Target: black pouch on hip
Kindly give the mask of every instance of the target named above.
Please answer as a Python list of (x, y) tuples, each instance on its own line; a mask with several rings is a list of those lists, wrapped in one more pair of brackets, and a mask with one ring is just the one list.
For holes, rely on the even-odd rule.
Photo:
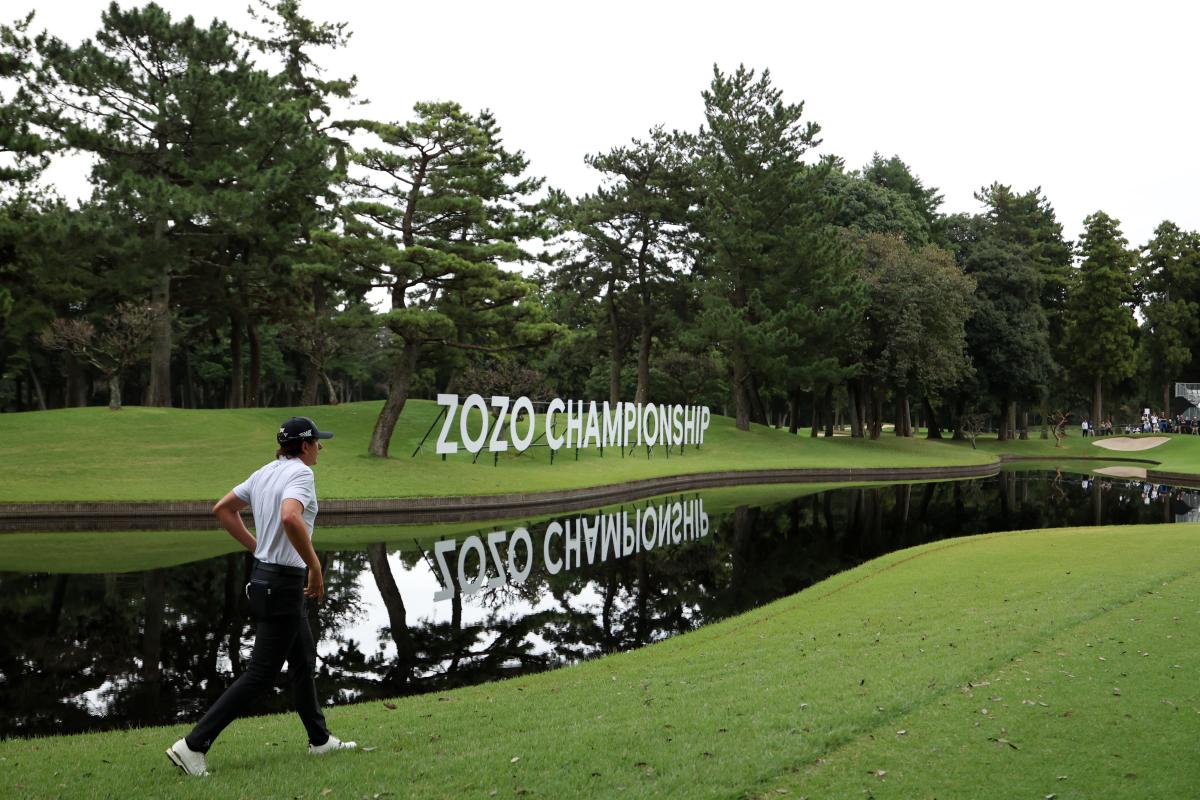
[(270, 599), (272, 588), (267, 581), (255, 578), (246, 584), (245, 591), (251, 613), (256, 619), (266, 618), (269, 614)]

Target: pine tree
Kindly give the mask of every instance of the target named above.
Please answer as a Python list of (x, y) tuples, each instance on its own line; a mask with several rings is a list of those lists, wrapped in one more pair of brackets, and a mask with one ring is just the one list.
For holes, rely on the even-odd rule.
[(633, 338), (637, 341), (637, 381), (634, 402), (649, 402), (651, 340), (667, 327), (667, 305), (671, 293), (678, 294), (687, 245), (687, 166), (681, 138), (656, 127), (647, 138), (586, 159), (587, 163), (601, 173), (604, 181), (595, 191), (566, 207), (566, 234), (579, 240), (569, 251), (555, 275), (563, 289), (580, 297), (599, 298), (604, 308), (603, 325), (608, 328), (610, 365), (609, 402), (618, 403), (623, 357)]
[(230, 27), (216, 20), (206, 29), (189, 17), (177, 22), (154, 2), (140, 9), (123, 10), (114, 3), (102, 14), (102, 26), (93, 39), (73, 47), (47, 34), (36, 39), (36, 79), (26, 83), (39, 108), (38, 123), (54, 133), (61, 147), (98, 156), (91, 178), (106, 201), (122, 209), (131, 221), (130, 255), (141, 266), (154, 313), (147, 405), (170, 406), (173, 309), (172, 285), (193, 266), (211, 258), (212, 232), (210, 223), (214, 218), (247, 220), (248, 194), (238, 183), (238, 151), (254, 126), (247, 118), (263, 110), (260, 98), (266, 75), (254, 69)]
[(697, 139), (698, 188), (703, 205), (699, 213), (699, 230), (704, 243), (698, 268), (705, 292), (701, 326), (730, 363), (737, 428), (748, 431), (751, 420), (767, 422), (758, 387), (766, 374), (775, 369), (781, 354), (772, 342), (782, 328), (769, 299), (804, 301), (802, 295), (783, 294), (773, 283), (799, 251), (794, 245), (812, 229), (805, 198), (798, 194), (805, 167), (801, 157), (818, 142), (819, 127), (814, 122), (802, 122), (803, 104), (785, 104), (781, 91), (772, 85), (768, 70), (759, 77), (741, 65), (730, 75), (715, 67), (710, 88), (703, 93), (706, 122)]
[(964, 261), (965, 272), (976, 280), (977, 287), (972, 300), (972, 313), (966, 325), (968, 345), (975, 369), (977, 393), (988, 392), (998, 399), (1005, 422), (1000, 427), (1002, 439), (1013, 435), (1008, 418), (1015, 413), (1014, 402), (1031, 401), (1043, 395), (1052, 369), (1046, 314), (1041, 305), (1042, 280), (1026, 249), (990, 234), (969, 249)]
[(417, 103), (413, 122), (385, 123), (364, 120), (346, 124), (376, 136), (381, 145), (355, 151), (343, 217), (345, 232), (341, 251), (364, 281), (389, 290), (392, 308), (379, 319), (391, 343), (388, 398), (374, 427), (369, 453), (386, 458), (392, 433), (406, 402), (412, 378), (424, 352), (435, 346), (494, 352), (531, 345), (553, 334), (556, 328), (544, 319), (531, 283), (501, 267), (532, 260), (521, 245), (543, 232), (542, 214), (530, 198), (542, 181), (523, 175), (528, 165), (523, 154), (504, 149), (496, 120), (487, 112), (472, 116), (454, 102)]
[(1136, 367), (1134, 359), (1134, 342), (1137, 326), (1133, 313), (1135, 299), (1134, 276), (1136, 257), (1121, 234), (1118, 221), (1099, 210), (1084, 220), (1085, 230), (1078, 247), (1082, 261), (1069, 286), (1066, 300), (1067, 326), (1065, 351), (1070, 369), (1090, 384), (1092, 395), (1091, 421), (1098, 424), (1103, 419), (1102, 391), (1105, 383), (1111, 385), (1134, 374)]
[(1171, 383), (1183, 379), (1186, 371), (1195, 368), (1198, 352), (1193, 343), (1200, 337), (1200, 235), (1183, 231), (1171, 221), (1164, 221), (1155, 230), (1153, 237), (1143, 250), (1139, 266), (1144, 322), (1139, 343), (1143, 363), (1149, 376), (1162, 390), (1163, 411), (1171, 408)]

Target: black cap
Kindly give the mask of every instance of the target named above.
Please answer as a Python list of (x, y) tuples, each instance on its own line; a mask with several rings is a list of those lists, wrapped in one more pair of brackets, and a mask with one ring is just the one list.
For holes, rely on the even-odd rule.
[(310, 441), (318, 439), (331, 439), (333, 434), (326, 431), (319, 431), (311, 418), (303, 417), (294, 417), (285, 421), (280, 427), (277, 434), (277, 442), (281, 445), (289, 442), (302, 441)]

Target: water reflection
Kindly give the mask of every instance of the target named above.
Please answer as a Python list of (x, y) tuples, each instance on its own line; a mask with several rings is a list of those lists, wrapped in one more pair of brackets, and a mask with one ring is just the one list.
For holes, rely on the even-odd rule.
[[(802, 496), (769, 506), (744, 505), (715, 512), (703, 493), (527, 525), (415, 543), (398, 528), (364, 549), (320, 552), (326, 571), (327, 600), (308, 609), (320, 653), (317, 687), (328, 704), (449, 688), (544, 669), (653, 642), (791, 594), (837, 572), (894, 549), (951, 536), (1021, 528), (1197, 520), (1200, 494), (1126, 480), (1045, 473), (1006, 473), (984, 480), (843, 489)], [(177, 567), (107, 575), (0, 574), (0, 736), (66, 732), (194, 720), (239, 674), (249, 656), (251, 630), (241, 590), (251, 569), (248, 555), (232, 554)], [(282, 686), (260, 706), (264, 711), (288, 709), (291, 703)]]

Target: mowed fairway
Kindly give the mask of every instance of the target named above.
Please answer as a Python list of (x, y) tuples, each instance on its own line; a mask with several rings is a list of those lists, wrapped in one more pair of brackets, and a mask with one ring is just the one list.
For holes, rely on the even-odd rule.
[(383, 797), (397, 798), (732, 797), (1145, 798), (1192, 797), (1200, 781), (1196, 744), (1200, 737), (1200, 528), (1183, 524), (1019, 532), (943, 541), (893, 553), (752, 612), (631, 653), (608, 657), (559, 671), (435, 695), (330, 709), (329, 720), (337, 735), (357, 739), (362, 750), (321, 760), (305, 756), (303, 730), (292, 715), (235, 721), (210, 755), (210, 779), (180, 777), (161, 752), (186, 726), (0, 743), (5, 793), (18, 797)]
[(216, 500), (248, 474), (273, 457), (275, 433), (280, 422), (293, 414), (309, 415), (335, 435), (321, 455), (316, 474), (321, 499), (489, 494), (584, 487), (682, 473), (802, 467), (931, 467), (995, 462), (995, 456), (955, 445), (886, 436), (875, 442), (843, 437), (814, 439), (756, 425), (748, 432), (737, 431), (732, 420), (714, 415), (703, 447), (668, 456), (660, 446), (648, 459), (644, 448), (623, 458), (619, 451), (580, 450), (578, 462), (573, 451), (560, 450), (551, 466), (549, 449), (537, 446), (523, 454), (502, 454), (497, 467), (487, 452), (475, 464), (465, 452), (442, 460), (433, 453), (440, 426), (433, 431), (422, 454), (410, 457), (440, 411), (433, 401), (410, 400), (393, 437), (388, 460), (367, 456), (367, 446), (381, 403), (371, 402), (304, 409), (192, 410), (128, 407), (120, 412), (91, 408), (0, 415), (0, 502), (75, 500)]

